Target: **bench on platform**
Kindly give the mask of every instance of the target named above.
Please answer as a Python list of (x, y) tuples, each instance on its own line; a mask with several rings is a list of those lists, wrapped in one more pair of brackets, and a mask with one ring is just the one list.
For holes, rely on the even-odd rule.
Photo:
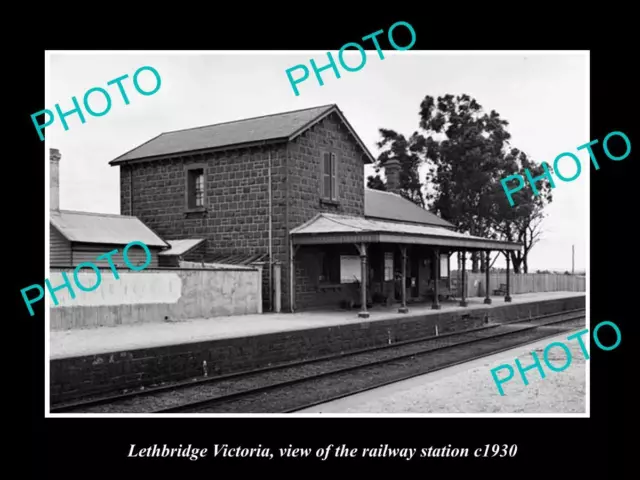
[(461, 298), (462, 294), (462, 289), (461, 291), (462, 286), (461, 282), (458, 281), (458, 278), (453, 277), (455, 278), (451, 278), (450, 285), (450, 298), (454, 300), (458, 298)]
[(493, 292), (494, 295), (506, 295), (507, 293), (507, 285), (505, 284), (501, 284), (499, 289), (495, 289)]
[[(439, 298), (446, 299), (450, 299), (455, 297), (456, 293), (456, 289), (454, 288), (450, 279), (440, 279), (438, 285), (438, 294)], [(428, 284), (427, 290), (427, 294), (433, 297), (435, 293), (435, 287), (434, 280), (430, 280)]]

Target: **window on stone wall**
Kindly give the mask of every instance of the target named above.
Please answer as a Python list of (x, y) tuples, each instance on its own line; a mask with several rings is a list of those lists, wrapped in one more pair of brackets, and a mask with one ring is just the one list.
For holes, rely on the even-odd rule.
[(187, 208), (190, 209), (195, 209), (204, 208), (205, 204), (205, 171), (203, 166), (191, 166), (187, 168), (187, 182), (186, 186)]
[(321, 186), (322, 198), (326, 200), (337, 201), (338, 197), (337, 165), (337, 157), (335, 153), (325, 152), (323, 154), (322, 165)]
[(384, 281), (394, 281), (394, 257), (393, 253), (386, 252), (384, 258)]

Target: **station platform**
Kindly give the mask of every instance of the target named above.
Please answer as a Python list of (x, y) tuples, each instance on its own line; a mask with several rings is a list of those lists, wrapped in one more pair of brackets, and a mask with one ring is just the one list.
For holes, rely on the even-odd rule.
[[(153, 323), (50, 332), (50, 359), (100, 354), (128, 350), (173, 345), (211, 340), (246, 337), (264, 334), (379, 321), (419, 316), (441, 315), (446, 312), (456, 312), (480, 309), (492, 309), (510, 304), (504, 302), (504, 297), (492, 297), (492, 304), (486, 305), (483, 298), (469, 298), (467, 307), (460, 307), (457, 302), (443, 302), (441, 310), (432, 310), (430, 304), (417, 304), (409, 306), (409, 312), (405, 314), (397, 312), (398, 306), (390, 307), (377, 307), (369, 310), (370, 316), (367, 320), (358, 318), (356, 310), (348, 311), (314, 311), (294, 313), (270, 313), (220, 317), (179, 322)], [(545, 292), (513, 295), (511, 304), (531, 303), (585, 295), (581, 292)]]
[(506, 303), (503, 297), (492, 297), (492, 304), (486, 305), (483, 298), (469, 298), (467, 307), (460, 307), (457, 302), (443, 302), (441, 310), (432, 310), (430, 304), (410, 304), (408, 313), (397, 313), (398, 306), (372, 308), (368, 319), (359, 318), (356, 311), (315, 311), (292, 313), (245, 315), (165, 323), (153, 323), (50, 332), (50, 383), (51, 403), (70, 400), (74, 398), (186, 380), (206, 376), (215, 376), (350, 351), (394, 342), (476, 328), (486, 324), (586, 307), (585, 292), (548, 292), (513, 295), (511, 303)]

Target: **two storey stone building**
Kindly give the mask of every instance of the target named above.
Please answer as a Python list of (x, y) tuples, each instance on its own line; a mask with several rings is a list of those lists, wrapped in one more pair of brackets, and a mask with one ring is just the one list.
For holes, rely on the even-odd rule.
[[(166, 240), (204, 239), (202, 261), (223, 263), (265, 262), (265, 298), (289, 311), (318, 307), (356, 306), (366, 318), (371, 304), (400, 302), (400, 311), (407, 311), (407, 301), (432, 299), (434, 308), (439, 308), (439, 298), (449, 286), (449, 257), (455, 251), (519, 249), (521, 245), (468, 236), (455, 232), (451, 224), (394, 193), (370, 190), (365, 187), (364, 165), (374, 163), (374, 158), (337, 106), (329, 105), (161, 134), (109, 163), (120, 168), (121, 213), (137, 217)], [(387, 185), (392, 190), (398, 185), (399, 163), (390, 160), (386, 167)], [(274, 278), (272, 266), (278, 264), (281, 271), (279, 302), (273, 302)]]

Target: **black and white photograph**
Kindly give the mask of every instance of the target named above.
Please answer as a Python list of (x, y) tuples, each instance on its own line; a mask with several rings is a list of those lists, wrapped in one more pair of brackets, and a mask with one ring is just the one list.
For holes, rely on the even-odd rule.
[(23, 289), (24, 308), (30, 312), (39, 302), (45, 306), (45, 411), (47, 417), (295, 416), (308, 417), (590, 417), (589, 350), (595, 349), (588, 320), (590, 179), (607, 158), (625, 156), (626, 135), (601, 136), (595, 157), (590, 154), (589, 51), (419, 51), (398, 49), (381, 41), (382, 50), (308, 51), (46, 51), (45, 109), (33, 118), (33, 140), (42, 142), (46, 155), (46, 277)]

